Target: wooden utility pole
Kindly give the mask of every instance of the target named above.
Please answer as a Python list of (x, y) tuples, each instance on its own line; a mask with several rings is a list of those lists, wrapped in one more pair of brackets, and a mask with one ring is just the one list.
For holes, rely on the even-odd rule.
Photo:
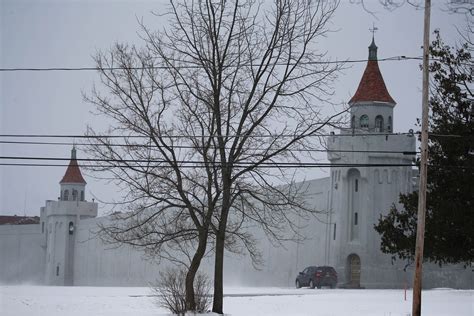
[(429, 69), (430, 21), (431, 0), (425, 0), (424, 13), (424, 26), (423, 49), (423, 64), (422, 109), (421, 153), (418, 210), (416, 243), (415, 254), (415, 271), (413, 289), (412, 316), (421, 316), (421, 300), (422, 278), (423, 251), (424, 247), (425, 220), (426, 208), (427, 173), (428, 149), (428, 123), (429, 105), (428, 101), (429, 93)]

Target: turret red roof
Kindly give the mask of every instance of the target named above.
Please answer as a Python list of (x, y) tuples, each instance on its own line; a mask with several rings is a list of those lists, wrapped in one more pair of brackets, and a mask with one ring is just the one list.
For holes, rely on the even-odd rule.
[(76, 157), (76, 151), (74, 147), (71, 152), (71, 159), (65, 174), (60, 182), (61, 183), (86, 183), (81, 173)]
[(389, 103), (396, 104), (396, 103), (390, 95), (385, 85), (384, 80), (381, 73), (378, 65), (377, 56), (377, 47), (373, 39), (371, 44), (369, 47), (369, 58), (367, 65), (360, 82), (358, 88), (356, 92), (349, 102), (349, 104), (360, 102), (385, 102)]

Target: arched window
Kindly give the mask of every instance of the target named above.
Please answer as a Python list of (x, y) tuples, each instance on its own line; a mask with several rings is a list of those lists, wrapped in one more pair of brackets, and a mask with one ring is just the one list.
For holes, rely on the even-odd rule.
[(85, 196), (84, 198), (84, 192), (85, 191), (81, 190), (81, 199), (79, 200), (84, 201)]
[(388, 117), (388, 121), (387, 128), (388, 132), (392, 132), (392, 117), (390, 116)]
[(384, 126), (383, 117), (381, 115), (377, 115), (375, 119), (375, 131), (378, 132), (383, 132), (384, 130)]
[(369, 126), (369, 119), (367, 115), (362, 115), (360, 118), (360, 128), (368, 128)]
[(360, 228), (358, 224), (358, 216), (361, 209), (363, 198), (360, 193), (364, 191), (363, 184), (360, 180), (361, 180), (361, 174), (359, 170), (351, 168), (347, 174), (347, 180), (349, 184), (349, 193), (348, 195), (349, 211), (348, 215), (352, 224), (349, 229), (349, 234), (350, 240), (359, 240)]
[(355, 116), (352, 116), (351, 121), (351, 128), (353, 128), (354, 130), (355, 126)]
[(73, 201), (76, 201), (77, 199), (77, 190), (74, 190), (73, 188), (72, 193)]
[(69, 191), (68, 190), (64, 190), (64, 199), (66, 202), (69, 198)]

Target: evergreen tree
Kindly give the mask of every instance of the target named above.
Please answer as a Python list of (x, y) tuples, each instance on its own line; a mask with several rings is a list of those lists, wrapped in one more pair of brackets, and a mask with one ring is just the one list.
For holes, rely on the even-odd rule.
[[(474, 126), (473, 122), (474, 110), (473, 62), (472, 57), (473, 48), (472, 41), (465, 37), (466, 43), (457, 48), (451, 47), (442, 42), (439, 31), (435, 31), (436, 37), (429, 50), (433, 61), (430, 66), (432, 76), (430, 106), (431, 107), (427, 205), (424, 256), (425, 260), (440, 263), (461, 263), (468, 264), (474, 260)], [(418, 192), (399, 196), (402, 208), (393, 205), (387, 216), (381, 217), (375, 229), (381, 236), (381, 250), (401, 259), (412, 259), (415, 251)]]

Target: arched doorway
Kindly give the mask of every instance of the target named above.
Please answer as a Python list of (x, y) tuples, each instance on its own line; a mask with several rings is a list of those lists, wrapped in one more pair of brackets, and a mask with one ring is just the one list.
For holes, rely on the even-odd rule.
[(356, 254), (352, 254), (348, 256), (347, 263), (347, 274), (348, 284), (352, 287), (356, 287), (356, 288), (360, 287), (361, 264), (361, 262), (360, 257)]

